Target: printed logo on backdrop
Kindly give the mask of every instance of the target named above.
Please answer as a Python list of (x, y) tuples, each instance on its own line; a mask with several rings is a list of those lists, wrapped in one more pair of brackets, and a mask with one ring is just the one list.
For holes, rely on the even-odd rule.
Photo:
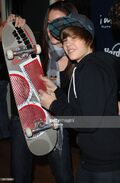
[(99, 23), (101, 28), (104, 29), (111, 28), (111, 19), (110, 18), (103, 16), (105, 15), (100, 14), (99, 17)]
[(104, 51), (114, 55), (118, 57), (120, 57), (120, 43), (116, 43), (111, 49), (109, 48), (104, 48)]
[[(111, 27), (111, 23), (112, 23), (111, 19), (106, 16), (105, 16), (101, 14), (99, 16), (99, 20), (100, 28), (103, 29), (109, 29), (110, 31)], [(120, 43), (115, 43), (111, 48), (109, 47), (105, 47), (104, 50), (105, 52), (109, 53), (118, 57), (120, 57)], [(109, 31), (108, 34), (109, 36)]]

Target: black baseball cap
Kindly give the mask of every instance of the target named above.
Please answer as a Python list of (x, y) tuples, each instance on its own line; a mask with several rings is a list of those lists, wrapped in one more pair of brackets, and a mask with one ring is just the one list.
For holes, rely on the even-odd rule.
[(73, 26), (77, 26), (83, 28), (89, 32), (92, 36), (94, 39), (94, 25), (92, 21), (86, 16), (82, 14), (74, 13), (76, 14), (69, 14), (68, 16), (64, 16), (56, 19), (54, 20), (50, 23), (48, 25), (49, 30), (54, 37), (58, 40), (60, 40), (60, 34), (62, 30), (68, 27)]

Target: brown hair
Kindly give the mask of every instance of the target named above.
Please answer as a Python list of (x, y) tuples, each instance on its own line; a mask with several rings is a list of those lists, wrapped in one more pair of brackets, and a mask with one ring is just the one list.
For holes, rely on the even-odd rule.
[(86, 44), (91, 47), (92, 50), (94, 50), (94, 44), (92, 35), (86, 30), (83, 28), (75, 26), (71, 26), (66, 28), (61, 32), (61, 42), (63, 42), (68, 36), (71, 37), (75, 37), (76, 38), (77, 37), (81, 39), (85, 40)]

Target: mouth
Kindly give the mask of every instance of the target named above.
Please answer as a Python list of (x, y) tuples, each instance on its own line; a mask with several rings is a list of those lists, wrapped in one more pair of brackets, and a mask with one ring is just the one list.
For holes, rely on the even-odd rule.
[(67, 50), (68, 54), (74, 53), (75, 50), (71, 48), (72, 49), (69, 49)]

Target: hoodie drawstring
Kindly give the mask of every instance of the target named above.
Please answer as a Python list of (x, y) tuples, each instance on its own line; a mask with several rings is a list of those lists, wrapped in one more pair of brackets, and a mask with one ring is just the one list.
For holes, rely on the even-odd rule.
[(77, 97), (77, 95), (75, 85), (75, 74), (76, 66), (73, 70), (73, 71), (70, 82), (68, 90), (68, 104), (70, 101), (69, 97), (70, 95), (70, 90), (72, 82), (73, 80), (73, 89), (75, 97), (76, 99)]

